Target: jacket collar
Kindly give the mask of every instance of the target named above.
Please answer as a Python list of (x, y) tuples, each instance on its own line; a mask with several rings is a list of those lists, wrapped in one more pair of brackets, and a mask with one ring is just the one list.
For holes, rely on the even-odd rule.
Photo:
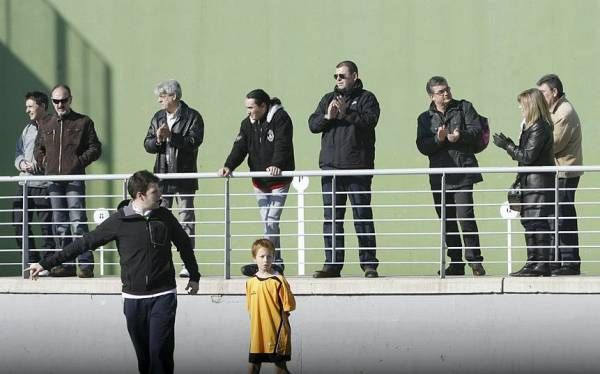
[(566, 96), (564, 93), (549, 109), (552, 114), (555, 114), (558, 109), (558, 108), (562, 103), (567, 102)]
[[(457, 107), (458, 107), (460, 102), (458, 100), (452, 99), (448, 104), (446, 108), (446, 112), (444, 113), (447, 113)], [(436, 106), (434, 102), (432, 100), (429, 107), (429, 113), (432, 115), (436, 113), (438, 113), (443, 114), (439, 111), (438, 111)]]
[(334, 93), (341, 95), (345, 97), (353, 97), (358, 96), (363, 89), (363, 85), (362, 81), (358, 78), (355, 82), (354, 86), (348, 91), (346, 92), (340, 91), (337, 87), (334, 87)]

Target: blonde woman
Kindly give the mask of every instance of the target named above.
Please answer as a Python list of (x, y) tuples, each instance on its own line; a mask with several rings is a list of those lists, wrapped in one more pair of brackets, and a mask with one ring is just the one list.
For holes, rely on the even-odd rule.
[[(525, 236), (527, 248), (527, 260), (525, 266), (518, 271), (510, 274), (512, 276), (528, 277), (539, 276), (551, 276), (549, 263), (551, 251), (551, 237), (548, 217), (552, 215), (554, 209), (553, 200), (554, 173), (533, 173), (527, 172), (518, 174), (523, 192), (523, 204), (521, 208), (521, 223), (525, 230)], [(536, 88), (531, 88), (520, 93), (517, 98), (523, 117), (522, 127), (518, 146), (502, 133), (493, 135), (493, 143), (503, 149), (521, 166), (554, 166), (553, 137), (553, 127), (547, 104), (541, 92)]]

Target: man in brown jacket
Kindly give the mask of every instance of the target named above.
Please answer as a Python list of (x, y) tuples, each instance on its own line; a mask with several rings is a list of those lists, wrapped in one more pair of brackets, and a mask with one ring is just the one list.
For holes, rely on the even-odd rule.
[[(93, 121), (89, 117), (71, 110), (72, 97), (70, 87), (61, 84), (52, 89), (51, 98), (56, 114), (41, 126), (36, 139), (35, 154), (35, 160), (45, 169), (45, 175), (72, 175), (85, 174), (85, 168), (101, 156), (101, 144), (96, 134)], [(87, 219), (85, 208), (85, 182), (80, 180), (72, 181), (52, 181), (48, 187), (53, 212), (54, 234), (58, 236), (57, 248), (62, 248), (72, 240), (70, 234), (80, 236), (88, 232)], [(86, 278), (93, 277), (93, 255), (90, 250), (77, 257), (80, 267), (79, 277)], [(75, 266), (57, 266), (50, 271), (50, 276), (75, 276)]]
[[(579, 166), (583, 164), (582, 145), (582, 136), (580, 120), (577, 113), (571, 103), (567, 100), (560, 78), (554, 74), (548, 74), (540, 78), (537, 85), (549, 106), (551, 117), (554, 124), (554, 144), (555, 162), (557, 166)], [(559, 233), (558, 238), (559, 248), (557, 261), (561, 265), (554, 268), (551, 275), (580, 275), (580, 263), (577, 216), (575, 204), (575, 195), (582, 172), (577, 171), (559, 172), (559, 215), (558, 225)], [(554, 219), (550, 223), (554, 225)]]

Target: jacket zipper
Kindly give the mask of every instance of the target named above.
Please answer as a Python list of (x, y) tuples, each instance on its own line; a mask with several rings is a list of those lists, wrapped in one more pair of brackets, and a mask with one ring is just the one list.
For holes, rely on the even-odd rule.
[(60, 121), (60, 125), (59, 144), (59, 157), (58, 174), (61, 174), (62, 154), (62, 148), (63, 128), (63, 121), (61, 117)]
[[(146, 224), (150, 240), (150, 243), (146, 247), (147, 252), (146, 257), (146, 262), (148, 262), (150, 257), (150, 251), (149, 249), (152, 245), (153, 241), (151, 229), (149, 222), (150, 222), (148, 218), (146, 218)], [(145, 278), (146, 286), (148, 286), (149, 281), (148, 270), (148, 266), (146, 266), (146, 273)]]

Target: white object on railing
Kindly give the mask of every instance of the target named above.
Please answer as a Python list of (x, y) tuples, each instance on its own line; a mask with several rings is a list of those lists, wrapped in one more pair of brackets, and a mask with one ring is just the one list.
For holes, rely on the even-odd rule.
[(305, 176), (293, 177), (292, 185), (297, 192), (297, 199), (298, 233), (297, 245), (298, 249), (298, 275), (305, 275), (305, 247), (304, 204), (304, 192), (307, 188), (309, 184), (309, 178)]
[(512, 220), (520, 217), (520, 212), (510, 209), (510, 205), (508, 201), (505, 201), (500, 207), (500, 213), (501, 217), (507, 220), (507, 274), (510, 274), (512, 271)]
[[(101, 223), (108, 218), (110, 214), (108, 210), (104, 208), (99, 208), (94, 211), (93, 216), (94, 221), (97, 225)], [(100, 275), (104, 277), (104, 247), (102, 246), (99, 248), (100, 252)]]

